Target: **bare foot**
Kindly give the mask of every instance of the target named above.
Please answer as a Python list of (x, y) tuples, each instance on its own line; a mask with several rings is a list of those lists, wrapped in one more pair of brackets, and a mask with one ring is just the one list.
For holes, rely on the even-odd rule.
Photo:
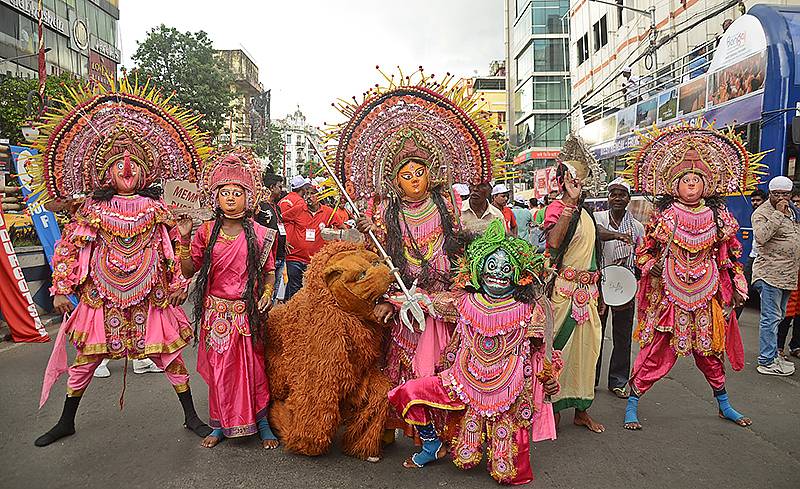
[[(404, 468), (421, 468), (425, 465), (417, 465), (413, 460), (413, 456), (407, 458), (403, 463)], [(436, 454), (436, 460), (442, 459), (447, 454), (447, 450), (444, 444), (442, 445)]]
[[(752, 420), (748, 417), (743, 416), (737, 420), (730, 420), (732, 421), (738, 425), (744, 427), (750, 426), (752, 424)], [(724, 416), (722, 412), (719, 412), (719, 417), (723, 419), (729, 419)]]
[(276, 449), (279, 445), (279, 441), (276, 439), (267, 439), (260, 442), (262, 442), (262, 446), (264, 449), (271, 450)]
[(583, 426), (587, 427), (591, 431), (597, 433), (601, 433), (605, 431), (605, 429), (603, 425), (595, 421), (590, 417), (586, 411), (580, 411), (576, 409), (575, 414), (574, 420), (574, 424), (578, 426)]
[(640, 430), (643, 428), (642, 427), (641, 423), (637, 422), (627, 422), (629, 423), (624, 423), (624, 428), (628, 430)]
[(222, 439), (212, 435), (208, 435), (202, 440), (201, 445), (202, 446), (206, 448), (212, 448), (214, 447), (222, 441)]
[(556, 427), (557, 429), (558, 427), (560, 422), (561, 416), (560, 412), (556, 412), (558, 413), (554, 413), (554, 423)]

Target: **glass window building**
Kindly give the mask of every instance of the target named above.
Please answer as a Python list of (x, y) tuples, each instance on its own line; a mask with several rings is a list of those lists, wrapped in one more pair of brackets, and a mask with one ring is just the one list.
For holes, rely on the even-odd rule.
[[(506, 32), (508, 39), (507, 61), (509, 85), (507, 89), (511, 106), (509, 110), (509, 133), (512, 154), (517, 155), (532, 149), (555, 149), (560, 148), (570, 129), (568, 114), (571, 106), (570, 94), (571, 88), (569, 72), (571, 60), (569, 54), (569, 0), (506, 0), (507, 17)], [(546, 166), (553, 161), (537, 160), (535, 166)]]
[[(50, 50), (45, 54), (47, 74), (70, 73), (78, 77), (106, 82), (108, 76), (115, 77), (120, 59), (119, 42), (117, 38), (119, 15), (118, 0), (43, 0), (44, 45)], [(0, 0), (0, 76), (38, 77), (38, 7), (35, 1), (27, 2)]]

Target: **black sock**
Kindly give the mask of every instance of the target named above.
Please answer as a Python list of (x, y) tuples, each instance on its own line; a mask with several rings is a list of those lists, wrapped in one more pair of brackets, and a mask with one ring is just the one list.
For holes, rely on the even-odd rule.
[(212, 429), (200, 419), (195, 410), (190, 390), (187, 390), (178, 394), (179, 399), (183, 409), (185, 417), (185, 421), (184, 426), (192, 431), (200, 437), (205, 437), (212, 433)]
[(75, 433), (74, 422), (76, 414), (81, 397), (73, 397), (67, 396), (65, 400), (64, 406), (61, 417), (56, 425), (46, 433), (35, 440), (35, 445), (39, 447), (44, 447), (64, 437), (71, 435)]

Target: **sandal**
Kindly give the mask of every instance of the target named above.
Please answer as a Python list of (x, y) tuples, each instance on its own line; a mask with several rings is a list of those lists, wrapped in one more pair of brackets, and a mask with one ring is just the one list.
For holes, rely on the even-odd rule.
[(626, 399), (630, 396), (629, 395), (624, 387), (616, 387), (608, 389), (618, 398), (622, 399)]
[(800, 348), (795, 348), (790, 350), (789, 355), (798, 358), (800, 358)]

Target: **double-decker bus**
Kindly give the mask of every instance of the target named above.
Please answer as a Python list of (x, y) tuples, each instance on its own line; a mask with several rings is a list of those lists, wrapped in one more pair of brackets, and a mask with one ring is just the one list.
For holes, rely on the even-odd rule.
[[(797, 161), (800, 150), (800, 35), (800, 6), (781, 6), (755, 5), (747, 13), (736, 20), (721, 37), (695, 49), (688, 55), (640, 80), (635, 93), (628, 92), (615, 94), (616, 100), (606, 100), (590, 109), (588, 120), (594, 120), (578, 131), (610, 176), (624, 169), (624, 158), (640, 141), (635, 132), (654, 126), (667, 126), (689, 120), (703, 118), (719, 128), (733, 126), (742, 136), (750, 152), (768, 152), (763, 161), (765, 168), (761, 187), (766, 190), (766, 183), (773, 176), (785, 174), (800, 184), (800, 166)], [(728, 196), (728, 206), (741, 225), (740, 237), (745, 247), (744, 257), (748, 256), (752, 237), (750, 200), (745, 195)]]

